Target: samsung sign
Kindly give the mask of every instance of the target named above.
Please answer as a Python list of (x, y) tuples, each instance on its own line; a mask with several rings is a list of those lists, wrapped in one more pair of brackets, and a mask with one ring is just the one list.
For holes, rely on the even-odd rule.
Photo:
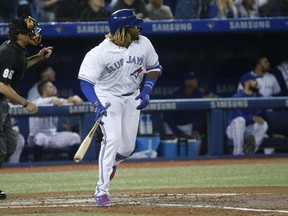
[(152, 31), (155, 32), (163, 32), (167, 31), (172, 32), (188, 32), (192, 30), (192, 23), (154, 23), (156, 24), (152, 24)]
[(76, 30), (77, 34), (95, 34), (99, 33), (103, 34), (104, 33), (108, 33), (109, 31), (109, 26), (106, 24), (102, 24), (96, 23), (98, 24), (92, 24), (82, 25), (84, 24), (78, 25), (76, 26)]
[(212, 101), (210, 104), (211, 109), (218, 108), (247, 108), (248, 106), (248, 101), (246, 100), (227, 100), (223, 101), (219, 100), (220, 101)]
[(248, 29), (269, 29), (271, 28), (271, 24), (269, 20), (247, 20), (245, 21), (230, 21), (229, 24), (229, 28), (232, 30), (236, 30), (241, 29), (239, 30)]

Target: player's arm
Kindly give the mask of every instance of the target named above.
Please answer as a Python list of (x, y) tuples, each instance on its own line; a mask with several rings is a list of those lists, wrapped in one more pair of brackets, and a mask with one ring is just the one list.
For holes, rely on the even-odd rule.
[(135, 98), (136, 100), (141, 99), (141, 100), (140, 104), (135, 108), (139, 110), (143, 109), (148, 106), (150, 98), (150, 95), (155, 84), (159, 76), (161, 75), (162, 69), (161, 65), (158, 64), (157, 66), (152, 69), (152, 67), (149, 71), (148, 70), (146, 74), (143, 88), (140, 94)]
[[(97, 121), (100, 116), (103, 113), (101, 112), (106, 112), (106, 111), (105, 107), (103, 106), (96, 93), (94, 89), (94, 85), (91, 83), (87, 81), (83, 80), (80, 79), (80, 86), (82, 91), (85, 96), (89, 101), (95, 108), (95, 120)], [(107, 115), (106, 113), (104, 114)]]

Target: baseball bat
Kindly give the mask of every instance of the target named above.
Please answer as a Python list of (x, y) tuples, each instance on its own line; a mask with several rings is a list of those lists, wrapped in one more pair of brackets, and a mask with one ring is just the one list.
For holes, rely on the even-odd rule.
[[(93, 137), (98, 127), (101, 122), (102, 118), (104, 114), (104, 112), (102, 112), (97, 120), (88, 134), (82, 142), (79, 147), (75, 155), (74, 156), (74, 161), (76, 162), (80, 162), (83, 158), (87, 150), (91, 143)], [(105, 103), (105, 110), (106, 110), (110, 107), (111, 103), (110, 102), (106, 102), (108, 103)]]

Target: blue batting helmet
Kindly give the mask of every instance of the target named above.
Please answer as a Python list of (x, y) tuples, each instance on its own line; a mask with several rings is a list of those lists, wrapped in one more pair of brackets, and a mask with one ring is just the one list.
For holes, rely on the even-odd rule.
[(108, 23), (110, 31), (111, 34), (115, 34), (115, 33), (119, 28), (128, 27), (135, 27), (140, 25), (143, 23), (143, 19), (137, 18), (136, 17), (135, 13), (130, 9), (122, 9), (116, 11), (112, 14), (110, 16), (108, 20)]

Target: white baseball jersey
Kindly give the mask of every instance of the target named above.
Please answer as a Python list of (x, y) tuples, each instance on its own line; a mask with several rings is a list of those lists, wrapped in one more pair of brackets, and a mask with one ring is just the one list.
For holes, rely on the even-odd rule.
[(281, 70), (281, 73), (285, 82), (287, 88), (288, 90), (288, 60), (286, 61), (285, 61), (279, 65), (277, 67), (280, 72)]
[(36, 83), (35, 83), (32, 88), (28, 91), (27, 99), (30, 101), (32, 101), (36, 100), (36, 99), (41, 97), (41, 96), (38, 91), (38, 86), (40, 82), (40, 81)]
[[(134, 99), (139, 95), (139, 88), (145, 74), (151, 71), (161, 71), (159, 65), (158, 56), (149, 39), (144, 36), (139, 35), (139, 40), (133, 41), (127, 48), (116, 45), (108, 39), (104, 39), (100, 44), (87, 53), (81, 65), (78, 78), (86, 81), (94, 85), (94, 89), (101, 103), (104, 104), (109, 101), (111, 105), (107, 111), (107, 115), (102, 120), (104, 124), (100, 126), (104, 136), (101, 145), (101, 149), (99, 155), (99, 180), (95, 189), (95, 196), (109, 195), (109, 178), (112, 171), (112, 166), (116, 166), (134, 151), (139, 121), (140, 111), (135, 108), (142, 102)], [(124, 158), (118, 161), (115, 161), (116, 152)]]
[(145, 73), (149, 72), (152, 68), (155, 71), (160, 71), (160, 69), (155, 69), (155, 67), (159, 65), (158, 56), (149, 40), (144, 36), (140, 35), (138, 40), (132, 42), (128, 48), (118, 46), (106, 39), (101, 43), (87, 53), (81, 65), (78, 77), (80, 79), (95, 84), (95, 90), (98, 96), (109, 94), (121, 96), (123, 94), (135, 92), (139, 87)]
[[(258, 77), (257, 79), (259, 91), (264, 97), (269, 97), (277, 94), (280, 93), (281, 89), (279, 84), (275, 76), (272, 74), (268, 72), (266, 72), (262, 77)], [(238, 90), (243, 89), (243, 87), (241, 83), (239, 83), (238, 86)], [(254, 74), (254, 72), (253, 71), (249, 72)]]
[[(46, 116), (44, 117), (29, 117), (29, 131), (28, 144), (31, 145), (37, 144), (38, 146), (42, 146), (45, 148), (57, 148), (59, 149), (71, 146), (75, 144), (79, 144), (81, 139), (79, 134), (74, 132), (66, 131), (57, 132), (58, 120), (58, 116)], [(32, 102), (39, 106), (53, 104), (52, 99), (53, 97), (44, 98), (40, 97)]]

